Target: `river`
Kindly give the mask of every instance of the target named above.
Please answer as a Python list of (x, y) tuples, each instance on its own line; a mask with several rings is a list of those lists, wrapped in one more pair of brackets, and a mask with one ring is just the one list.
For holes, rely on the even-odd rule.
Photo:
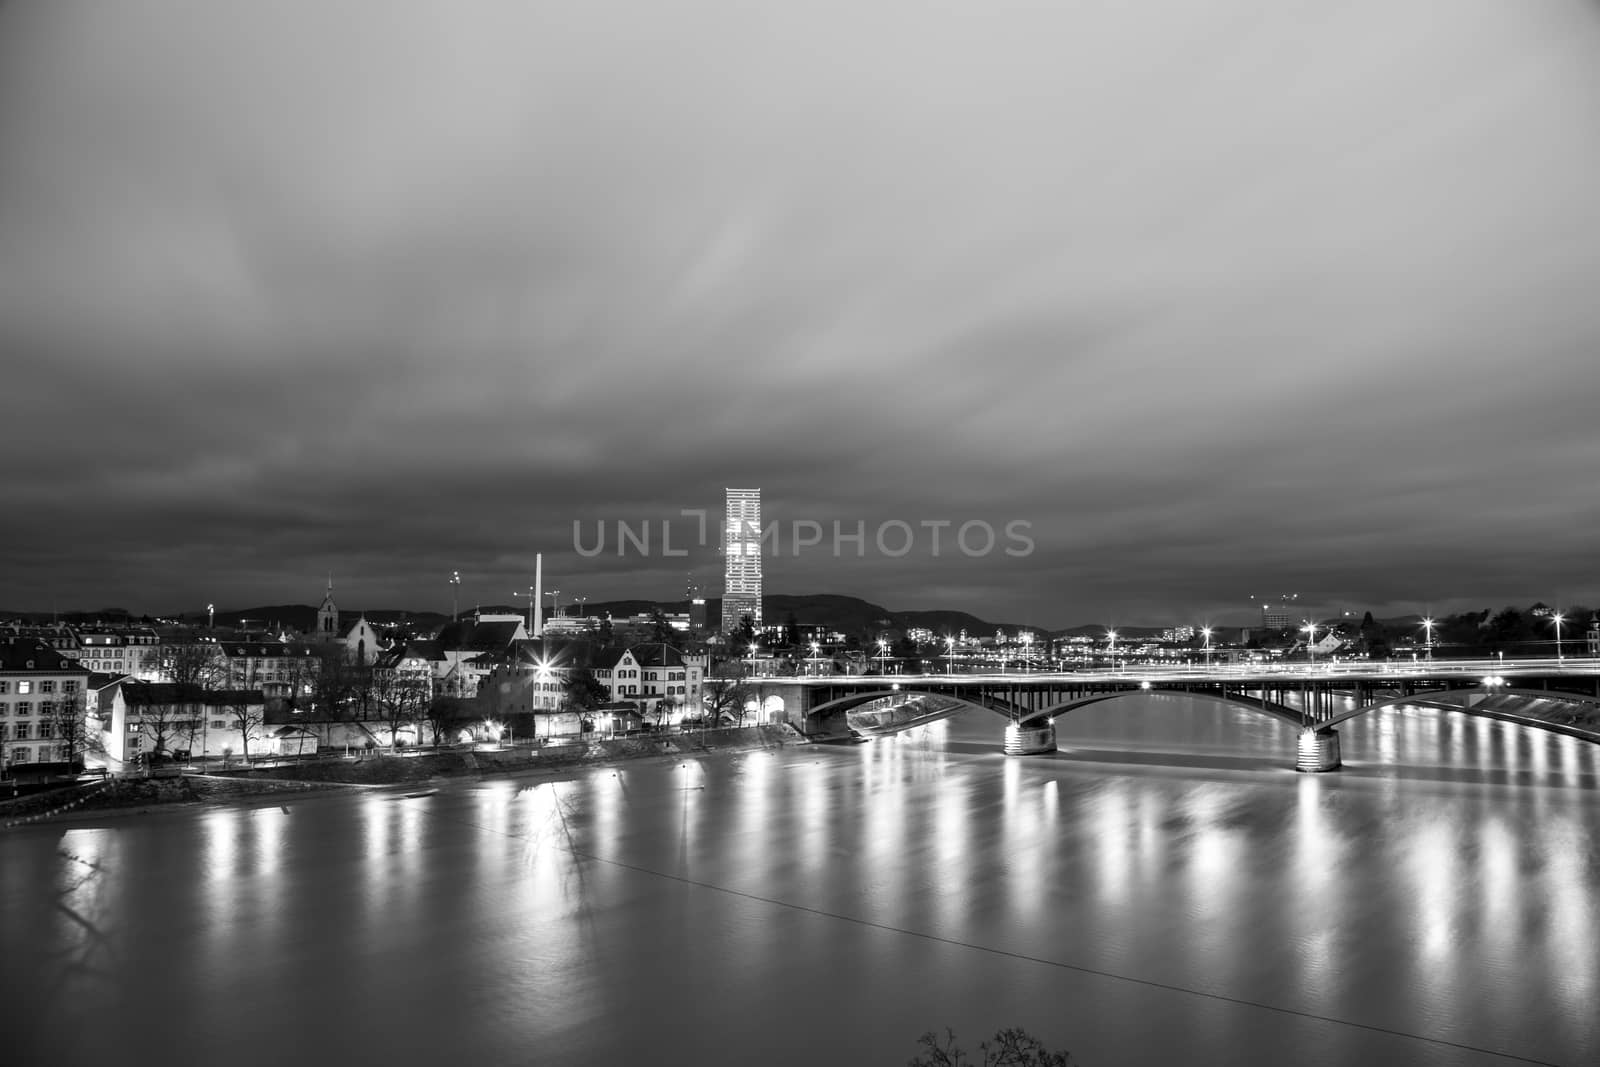
[(635, 762), (561, 776), (449, 781), (424, 798), (383, 791), (35, 826), (0, 833), (0, 1050), (6, 1064), (71, 1064), (135, 1053), (139, 1062), (442, 1064), (905, 1064), (921, 1032), (951, 1027), (968, 1050), (1000, 1027), (1021, 1026), (1088, 1067), (1116, 1064), (1467, 1064), (1600, 1063), (1600, 746), (1524, 727), (1420, 708), (1385, 711), (1340, 726), (1347, 769), (1323, 776), (1294, 773), (1294, 731), (1258, 715), (1181, 696), (1151, 695), (1098, 705), (1059, 720), (1059, 754), (1006, 759), (999, 719), (976, 711), (874, 743)]

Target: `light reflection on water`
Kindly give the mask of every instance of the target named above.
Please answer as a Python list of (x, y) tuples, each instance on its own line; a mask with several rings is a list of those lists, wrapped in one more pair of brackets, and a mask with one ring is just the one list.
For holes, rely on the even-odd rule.
[[(185, 1004), (184, 1033), (228, 1047), (235, 1063), (279, 1063), (308, 1034), (333, 1058), (396, 1062), (643, 1062), (661, 1058), (708, 1063), (904, 1063), (921, 1031), (950, 1025), (975, 1040), (1003, 1025), (1023, 1025), (1088, 1064), (1169, 1061), (1296, 1062), (1462, 1063), (1462, 1050), (1276, 1013), (1266, 1005), (1559, 1062), (1594, 1062), (1600, 909), (1598, 745), (1502, 723), (1407, 706), (1341, 725), (1347, 771), (1315, 777), (1293, 773), (1294, 730), (1247, 711), (1171, 697), (1103, 704), (1058, 720), (1061, 754), (1012, 760), (999, 755), (1000, 719), (971, 713), (866, 745), (640, 762), (558, 778), (446, 783), (435, 796), (368, 795), (121, 819), (100, 826), (41, 827), (0, 837), (0, 923), (8, 988), (26, 975), (11, 1039), (60, 1063), (171, 1035), (171, 1002)], [(1171, 988), (1141, 986), (1069, 967), (1130, 976)], [(428, 1012), (393, 1010), (422, 994)], [(695, 1022), (717, 1005), (719, 1026)]]

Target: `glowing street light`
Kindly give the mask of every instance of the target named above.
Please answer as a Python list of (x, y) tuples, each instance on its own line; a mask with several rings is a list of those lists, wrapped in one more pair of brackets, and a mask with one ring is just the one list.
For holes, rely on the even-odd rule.
[(1420, 622), (1425, 631), (1425, 646), (1427, 657), (1430, 661), (1432, 657), (1433, 641), (1433, 628), (1436, 622), (1430, 617), (1426, 617)]
[(514, 591), (512, 595), (526, 597), (528, 601), (528, 633), (531, 638), (534, 634), (535, 622), (534, 614), (538, 595), (536, 585), (529, 585), (526, 592)]
[[(551, 676), (549, 661), (541, 657), (536, 663), (536, 678), (539, 684), (539, 703), (545, 703), (545, 685), (549, 680)], [(534, 744), (538, 744), (538, 733), (539, 715), (535, 713), (533, 717), (534, 727)], [(549, 727), (547, 723), (547, 737), (549, 732)]]
[(1564, 615), (1558, 612), (1552, 616), (1555, 629), (1558, 665), (1563, 662), (1563, 655), (1561, 637), (1561, 625), (1564, 620)]
[(1205, 665), (1208, 671), (1211, 664), (1211, 638), (1214, 631), (1208, 626), (1202, 628), (1201, 632), (1204, 640)]
[(1031, 646), (1033, 642), (1033, 632), (1024, 630), (1020, 635), (1021, 641), (1024, 647), (1024, 670), (1031, 670), (1032, 663), (1031, 658)]
[(944, 639), (947, 646), (947, 658), (948, 673), (953, 675), (954, 654), (955, 648), (955, 641), (954, 637), (948, 636)]
[(880, 638), (877, 643), (880, 654), (880, 674), (886, 674), (886, 659), (888, 648), (888, 641), (884, 638)]
[(454, 571), (448, 582), (452, 585), (452, 622), (458, 621), (459, 616), (458, 595), (462, 579), (458, 571)]
[(818, 660), (820, 652), (820, 646), (818, 642), (814, 641), (810, 643), (812, 656), (811, 673), (815, 674), (819, 673), (819, 665)]
[(1116, 671), (1115, 643), (1118, 635), (1114, 629), (1107, 629), (1108, 648), (1108, 652), (1110, 659), (1112, 672)]
[(1302, 630), (1308, 634), (1307, 645), (1308, 659), (1310, 664), (1314, 669), (1315, 645), (1315, 638), (1317, 625), (1314, 621), (1308, 620)]

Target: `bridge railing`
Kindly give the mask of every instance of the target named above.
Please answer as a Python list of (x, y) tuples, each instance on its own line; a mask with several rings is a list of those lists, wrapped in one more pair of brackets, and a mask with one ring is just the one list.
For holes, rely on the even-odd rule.
[(888, 688), (911, 684), (1001, 685), (1006, 684), (1056, 682), (1064, 684), (1092, 684), (1099, 681), (1125, 683), (1143, 680), (1180, 681), (1255, 681), (1305, 679), (1437, 677), (1442, 676), (1474, 678), (1523, 675), (1591, 677), (1600, 676), (1600, 657), (1565, 657), (1537, 659), (1408, 660), (1364, 661), (1359, 660), (1294, 663), (1225, 663), (1207, 667), (1190, 664), (1130, 664), (1111, 670), (909, 674), (809, 676), (754, 676), (747, 681), (823, 686), (840, 684), (854, 686), (878, 684)]

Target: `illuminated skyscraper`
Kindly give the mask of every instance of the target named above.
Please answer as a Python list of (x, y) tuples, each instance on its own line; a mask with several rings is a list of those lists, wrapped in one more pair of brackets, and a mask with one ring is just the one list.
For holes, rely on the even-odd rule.
[(725, 587), (722, 605), (722, 630), (727, 633), (737, 628), (742, 616), (751, 615), (758, 630), (762, 622), (761, 513), (760, 489), (726, 489), (725, 525), (724, 529)]

